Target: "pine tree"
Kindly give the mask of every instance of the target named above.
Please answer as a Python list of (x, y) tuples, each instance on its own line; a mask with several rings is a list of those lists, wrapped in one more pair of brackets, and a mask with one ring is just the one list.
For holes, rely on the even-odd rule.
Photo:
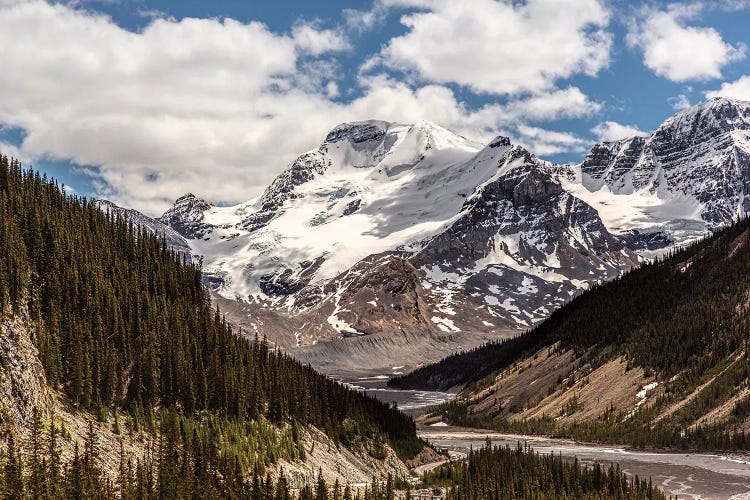
[(24, 498), (24, 487), (22, 475), (22, 469), (21, 460), (19, 452), (16, 448), (15, 439), (12, 432), (7, 432), (7, 449), (5, 459), (5, 464), (3, 468), (3, 497), (10, 500), (20, 500)]

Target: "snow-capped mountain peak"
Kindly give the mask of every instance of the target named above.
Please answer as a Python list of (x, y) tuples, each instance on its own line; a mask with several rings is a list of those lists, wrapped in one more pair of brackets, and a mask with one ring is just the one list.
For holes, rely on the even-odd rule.
[[(303, 343), (358, 332), (363, 333), (409, 325), (441, 331), (482, 330), (494, 334), (531, 325), (592, 281), (618, 273), (622, 265), (633, 265), (635, 258), (616, 237), (610, 236), (593, 209), (564, 190), (559, 177), (561, 168), (542, 160), (500, 135), (484, 146), (424, 120), (410, 125), (377, 121), (340, 124), (331, 131), (319, 148), (300, 155), (257, 199), (234, 207), (213, 207), (193, 196), (184, 196), (161, 218), (190, 238), (194, 252), (202, 257), (208, 280), (220, 295), (269, 308), (316, 325), (314, 333), (306, 332), (295, 341)], [(539, 303), (533, 290), (547, 289), (547, 299)], [(389, 305), (377, 315), (366, 314), (364, 309), (385, 307), (379, 302)], [(455, 303), (473, 314), (464, 317), (455, 313)], [(564, 271), (562, 263), (575, 263), (573, 274)]]
[(527, 328), (591, 284), (615, 276), (668, 245), (684, 242), (731, 220), (738, 213), (746, 213), (745, 197), (750, 181), (749, 103), (718, 98), (675, 115), (647, 137), (634, 137), (595, 145), (580, 165), (557, 165), (541, 160), (503, 135), (481, 145), (427, 121), (403, 124), (374, 120), (341, 124), (330, 131), (319, 147), (301, 155), (256, 199), (233, 207), (215, 207), (192, 195), (185, 195), (160, 220), (187, 237), (194, 254), (202, 256), (208, 282), (221, 296), (246, 303), (243, 320), (251, 328), (278, 323), (286, 333), (281, 343), (304, 344), (346, 335), (413, 328), (447, 332), (477, 332), (494, 337)]
[(737, 127), (747, 129), (750, 118), (750, 103), (726, 97), (715, 97), (681, 111), (666, 120), (661, 127), (666, 128), (679, 128), (686, 127), (691, 128), (695, 125), (705, 129), (720, 129), (725, 130)]
[(750, 202), (746, 197), (750, 183), (750, 103), (726, 98), (715, 98), (680, 112), (668, 119), (648, 137), (636, 137), (595, 145), (579, 167), (580, 175), (572, 189), (600, 212), (610, 230), (621, 232), (634, 228), (649, 231), (663, 231), (675, 242), (686, 241), (731, 222), (735, 217), (749, 214)]
[(201, 238), (205, 231), (202, 222), (204, 218), (204, 213), (214, 206), (208, 203), (191, 193), (187, 193), (177, 199), (174, 205), (163, 214), (158, 220), (162, 223), (170, 226), (188, 238), (192, 239)]

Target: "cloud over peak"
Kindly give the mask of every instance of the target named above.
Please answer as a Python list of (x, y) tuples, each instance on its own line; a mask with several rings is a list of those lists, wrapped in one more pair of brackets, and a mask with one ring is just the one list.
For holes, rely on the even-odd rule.
[(416, 75), (420, 79), (438, 83), (455, 83), (480, 93), (507, 94), (544, 91), (553, 87), (557, 81), (578, 74), (595, 75), (609, 63), (612, 37), (605, 29), (609, 22), (609, 13), (599, 0), (529, 0), (525, 3), (478, 0), (464, 2), (437, 0), (429, 3), (417, 2), (422, 9), (402, 15), (401, 22), (407, 29), (406, 34), (391, 39), (380, 54), (380, 61), (388, 67)]
[[(550, 85), (559, 77), (576, 71), (595, 72), (604, 62), (598, 54), (593, 62), (583, 59), (606, 17), (597, 0), (579, 2), (596, 8), (584, 21), (573, 21), (570, 14), (559, 20), (568, 26), (567, 34), (574, 37), (566, 63), (549, 72), (536, 68), (518, 70), (538, 79), (530, 88), (538, 90), (471, 107), (462, 101), (451, 87), (432, 81), (417, 83), (396, 79), (386, 71), (368, 70), (355, 79), (356, 91), (341, 90), (335, 53), (350, 50), (350, 42), (339, 29), (324, 29), (316, 22), (299, 21), (286, 33), (276, 33), (260, 22), (243, 23), (232, 19), (156, 18), (137, 33), (120, 27), (112, 18), (66, 4), (53, 4), (40, 0), (20, 2), (0, 0), (4, 29), (0, 31), (0, 47), (13, 47), (4, 51), (0, 79), (0, 124), (24, 131), (16, 153), (24, 158), (50, 158), (87, 166), (99, 195), (152, 214), (162, 211), (174, 197), (193, 189), (214, 202), (241, 202), (255, 195), (299, 153), (318, 145), (329, 129), (344, 121), (375, 118), (404, 122), (428, 119), (471, 137), (483, 140), (502, 132), (544, 153), (580, 149), (580, 142), (571, 134), (543, 137), (537, 122), (587, 116), (602, 109), (575, 85), (560, 89)], [(530, 0), (527, 6), (504, 7), (508, 22), (517, 22), (516, 31), (538, 22), (541, 29), (553, 22), (539, 11), (538, 0)], [(391, 9), (407, 0), (382, 0), (383, 8)], [(521, 45), (518, 50), (531, 50), (529, 45)], [(485, 7), (488, 0), (475, 0)], [(510, 88), (520, 88), (509, 79)]]
[(647, 7), (643, 9), (639, 20), (631, 24), (627, 39), (629, 45), (640, 49), (643, 53), (644, 64), (658, 75), (675, 82), (683, 82), (693, 80), (707, 80), (721, 77), (723, 68), (730, 63), (744, 59), (746, 54), (746, 46), (742, 44), (733, 45), (724, 41), (721, 34), (712, 27), (690, 26), (689, 22), (697, 20), (706, 7), (702, 2), (695, 2), (687, 4), (671, 4), (663, 10)]

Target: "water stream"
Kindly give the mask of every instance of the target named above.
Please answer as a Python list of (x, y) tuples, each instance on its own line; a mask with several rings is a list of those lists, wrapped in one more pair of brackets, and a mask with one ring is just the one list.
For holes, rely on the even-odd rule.
[(605, 466), (618, 463), (625, 473), (645, 478), (649, 478), (667, 494), (680, 499), (750, 499), (750, 456), (730, 454), (640, 451), (617, 447), (576, 443), (571, 441), (536, 437), (507, 435), (478, 430), (471, 430), (447, 427), (428, 427), (420, 431), (420, 435), (439, 448), (452, 451), (465, 452), (472, 448), (484, 446), (488, 436), (494, 445), (507, 445), (516, 446), (520, 442), (542, 453), (553, 453), (572, 458), (576, 456), (582, 464), (591, 465), (597, 462)]

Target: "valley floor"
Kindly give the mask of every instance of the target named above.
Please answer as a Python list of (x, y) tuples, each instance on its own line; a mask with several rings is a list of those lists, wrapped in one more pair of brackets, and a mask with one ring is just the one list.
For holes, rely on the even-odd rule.
[(419, 435), (437, 448), (446, 450), (459, 457), (470, 449), (484, 446), (488, 438), (496, 445), (508, 445), (515, 446), (520, 442), (541, 453), (560, 454), (571, 459), (577, 457), (581, 464), (591, 465), (597, 462), (605, 466), (617, 463), (626, 474), (645, 478), (651, 477), (654, 483), (667, 494), (679, 499), (696, 499), (731, 500), (750, 499), (750, 454), (721, 454), (690, 452), (664, 452), (642, 451), (620, 447), (579, 443), (573, 441), (532, 436), (504, 434), (491, 431), (447, 426), (429, 426), (420, 429)]

